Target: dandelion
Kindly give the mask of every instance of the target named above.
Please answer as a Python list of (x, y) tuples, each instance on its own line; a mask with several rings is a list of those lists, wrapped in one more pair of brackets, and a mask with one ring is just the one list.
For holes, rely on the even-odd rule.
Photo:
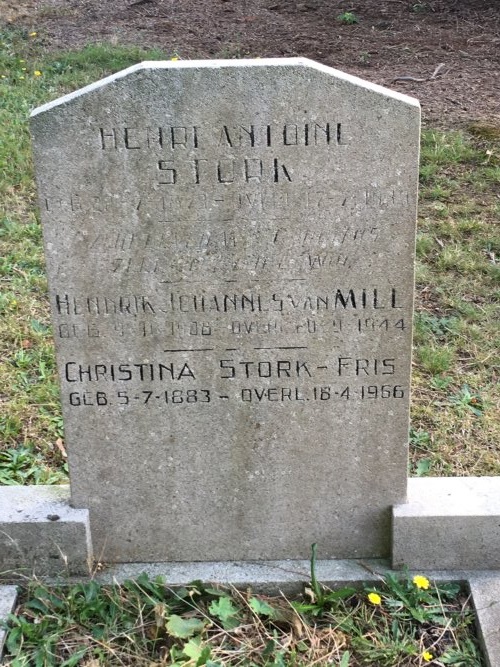
[(369, 602), (373, 604), (374, 605), (380, 605), (382, 601), (381, 597), (379, 594), (372, 592), (367, 595)]
[(35, 37), (37, 36), (37, 32), (34, 31), (34, 32), (29, 33), (29, 37)]
[(433, 660), (433, 656), (434, 657), (432, 653), (428, 651), (425, 651), (422, 655), (422, 657), (425, 662), (429, 662)]
[(38, 77), (42, 75), (42, 72), (38, 70), (35, 70), (33, 74), (34, 74), (34, 76)]
[(419, 589), (423, 589), (427, 590), (429, 588), (430, 584), (429, 580), (425, 577), (420, 575), (416, 575), (412, 580), (415, 586)]
[(180, 58), (177, 56), (173, 56), (171, 59), (171, 61), (178, 61)]

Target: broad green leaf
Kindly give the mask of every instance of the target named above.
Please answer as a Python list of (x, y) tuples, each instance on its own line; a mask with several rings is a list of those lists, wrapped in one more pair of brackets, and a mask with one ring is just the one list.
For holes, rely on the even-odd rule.
[(74, 667), (79, 664), (80, 664), (83, 658), (87, 652), (87, 648), (85, 647), (75, 652), (72, 656), (62, 663), (61, 663), (60, 667)]
[(274, 662), (270, 664), (270, 667), (286, 667), (286, 664), (284, 660), (283, 653), (284, 652), (280, 652), (275, 655), (275, 657)]
[(31, 600), (25, 605), (27, 608), (39, 611), (43, 614), (48, 614), (49, 612), (47, 605), (42, 601), (38, 599), (34, 598), (36, 599)]
[(31, 326), (33, 331), (37, 333), (46, 333), (49, 329), (48, 325), (45, 324), (36, 319), (31, 319)]
[(261, 658), (266, 658), (270, 657), (275, 650), (277, 645), (276, 641), (272, 639), (267, 642), (265, 647), (261, 654)]
[(29, 667), (29, 658), (26, 656), (22, 657), (20, 657), (14, 658), (12, 662), (11, 663), (11, 667)]
[(226, 591), (222, 589), (218, 589), (210, 587), (206, 587), (204, 592), (210, 595), (218, 597), (223, 596), (227, 596), (227, 592)]
[(241, 623), (238, 614), (239, 610), (229, 597), (225, 596), (211, 602), (209, 609), (209, 613), (221, 620), (223, 627), (227, 630), (237, 628)]
[(182, 650), (183, 654), (192, 659), (198, 661), (202, 653), (201, 640), (201, 636), (197, 636), (190, 639), (184, 646)]
[(270, 605), (266, 602), (258, 598), (252, 597), (249, 601), (249, 606), (257, 615), (266, 616), (273, 618), (276, 616), (276, 610)]
[(415, 473), (417, 477), (424, 476), (429, 473), (432, 466), (432, 462), (431, 459), (426, 458), (419, 461), (416, 466)]
[(191, 637), (194, 635), (203, 631), (205, 624), (202, 620), (195, 618), (185, 618), (174, 614), (170, 616), (166, 626), (167, 632), (174, 637), (186, 639)]
[(8, 650), (13, 656), (17, 653), (22, 641), (22, 629), (19, 627), (15, 627), (10, 630), (7, 635), (7, 639), (6, 644)]
[(216, 663), (212, 663), (209, 659), (211, 654), (211, 650), (209, 646), (205, 646), (201, 651), (200, 656), (197, 661), (196, 663), (196, 667), (201, 667), (205, 665), (210, 665), (208, 664), (216, 665)]
[(339, 600), (350, 597), (357, 592), (355, 588), (351, 587), (346, 587), (334, 591), (330, 591), (324, 594), (325, 600), (329, 602), (333, 602), (334, 601)]

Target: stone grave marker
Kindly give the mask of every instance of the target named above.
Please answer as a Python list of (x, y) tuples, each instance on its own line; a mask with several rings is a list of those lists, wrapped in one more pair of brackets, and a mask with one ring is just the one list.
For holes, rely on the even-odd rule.
[(143, 63), (34, 110), (32, 129), (70, 473), (72, 505), (90, 510), (95, 555), (106, 561), (184, 561), (307, 558), (315, 541), (323, 558), (377, 557), (389, 554), (390, 507), (405, 500), (419, 126), (419, 106), (415, 100), (304, 59)]

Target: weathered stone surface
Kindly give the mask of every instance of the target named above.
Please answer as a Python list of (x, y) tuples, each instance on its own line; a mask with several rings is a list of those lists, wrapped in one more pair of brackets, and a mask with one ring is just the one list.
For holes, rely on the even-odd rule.
[(71, 478), (72, 500), (76, 507), (89, 507), (95, 551), (105, 560), (126, 561), (308, 558), (311, 543), (318, 541), (323, 557), (358, 557), (388, 555), (390, 540), (390, 506), (405, 499), (419, 108), (414, 100), (303, 59), (143, 63), (34, 111), (32, 125)]
[(395, 506), (393, 510), (393, 566), (420, 569), (470, 569), (500, 569), (500, 477), (462, 477), (458, 478), (416, 478), (408, 480), (408, 502)]
[(89, 565), (92, 559), (92, 551), (90, 535), (89, 512), (84, 509), (74, 509), (69, 506), (69, 488), (65, 486), (8, 486), (0, 488), (0, 572), (4, 576), (15, 573), (24, 575), (53, 576), (61, 574), (80, 575), (89, 573)]

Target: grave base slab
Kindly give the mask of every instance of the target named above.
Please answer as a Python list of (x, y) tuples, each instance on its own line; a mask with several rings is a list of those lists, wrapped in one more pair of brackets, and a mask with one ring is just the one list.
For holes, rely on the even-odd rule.
[(54, 576), (59, 574), (70, 575), (88, 575), (92, 556), (89, 516), (88, 510), (71, 508), (69, 504), (69, 486), (8, 486), (0, 488), (0, 572), (14, 571), (21, 575)]
[(408, 502), (393, 507), (393, 537), (392, 564), (395, 569), (406, 567), (413, 569), (479, 569), (500, 569), (500, 477), (452, 477), (446, 478), (412, 478), (408, 480)]

